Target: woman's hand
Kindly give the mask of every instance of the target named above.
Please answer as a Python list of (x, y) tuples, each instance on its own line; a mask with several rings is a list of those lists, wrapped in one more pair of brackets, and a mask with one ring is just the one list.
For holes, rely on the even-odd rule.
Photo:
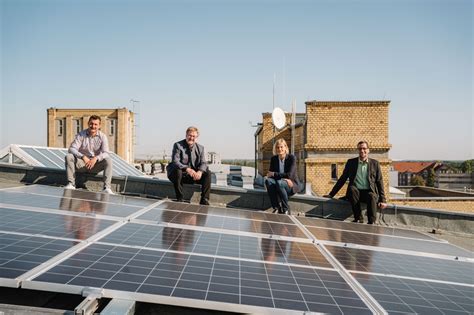
[(289, 179), (284, 179), (287, 183), (290, 189), (291, 188), (293, 187), (293, 182)]
[(270, 178), (274, 177), (274, 172), (269, 171), (269, 173), (268, 171), (266, 176)]

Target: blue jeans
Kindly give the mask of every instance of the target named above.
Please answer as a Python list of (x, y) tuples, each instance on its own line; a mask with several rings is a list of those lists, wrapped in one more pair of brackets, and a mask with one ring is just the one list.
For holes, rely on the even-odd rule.
[(265, 185), (267, 189), (268, 195), (269, 195), (272, 207), (280, 212), (283, 211), (283, 212), (287, 211), (290, 212), (288, 201), (289, 196), (293, 195), (293, 193), (285, 179), (276, 180), (273, 178), (265, 178)]

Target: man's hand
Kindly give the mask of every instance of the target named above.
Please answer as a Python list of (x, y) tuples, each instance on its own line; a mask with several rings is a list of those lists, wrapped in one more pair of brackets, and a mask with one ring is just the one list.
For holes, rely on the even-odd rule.
[(334, 197), (330, 195), (323, 195), (324, 198), (328, 198), (332, 199)]
[(202, 175), (202, 171), (198, 171), (194, 174), (193, 178), (195, 181), (199, 181), (201, 179)]
[(84, 156), (83, 159), (85, 163), (86, 168), (89, 170), (91, 170), (93, 168), (97, 161), (97, 157), (94, 157), (90, 159), (88, 157)]
[(293, 182), (289, 179), (284, 179), (287, 183), (290, 189), (291, 188), (293, 187)]
[(378, 206), (380, 209), (384, 209), (389, 205), (387, 203), (380, 202), (379, 201)]
[(269, 171), (269, 173), (268, 171), (266, 176), (270, 178), (274, 177), (274, 172)]

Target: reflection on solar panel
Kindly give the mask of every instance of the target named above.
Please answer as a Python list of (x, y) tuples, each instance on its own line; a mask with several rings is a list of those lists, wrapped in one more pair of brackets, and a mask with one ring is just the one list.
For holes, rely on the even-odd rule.
[(256, 260), (274, 261), (284, 263), (290, 263), (332, 268), (330, 264), (313, 244), (307, 243), (243, 236), (202, 231), (131, 223), (124, 226), (106, 236), (99, 241), (102, 242), (132, 246), (136, 246), (167, 250), (184, 251), (190, 253), (195, 253), (242, 258)]
[(407, 277), (415, 277), (436, 280), (453, 282), (470, 284), (474, 282), (473, 264), (469, 262), (422, 257), (361, 249), (330, 246), (325, 246), (332, 254), (347, 270), (365, 272), (404, 276)]
[[(10, 145), (9, 147), (2, 150), (2, 151), (6, 152), (10, 151), (23, 162), (28, 165), (60, 169), (65, 169), (65, 157), (67, 153), (67, 149), (62, 148), (44, 147), (21, 145)], [(108, 152), (113, 162), (113, 176), (143, 176), (143, 174), (131, 165), (126, 162), (116, 154), (112, 152)]]
[(412, 280), (364, 274), (352, 274), (380, 303), (390, 314), (405, 314), (409, 313), (426, 314), (472, 314), (474, 307), (474, 288), (471, 286), (465, 286), (423, 281)]
[[(114, 196), (104, 200), (102, 194), (79, 191), (66, 192), (61, 188), (33, 186), (0, 191), (2, 206), (0, 210), (0, 285), (10, 285), (11, 281), (21, 282), (21, 288), (80, 294), (85, 287), (104, 288), (104, 298), (125, 297), (139, 301), (242, 312), (262, 313), (307, 311), (337, 314), (369, 314), (373, 312), (424, 312), (428, 314), (465, 313), (473, 309), (473, 269), (472, 254), (449, 244), (412, 231), (307, 219), (299, 220), (294, 217), (254, 212)], [(86, 213), (111, 215), (110, 220), (92, 218), (78, 212), (83, 201), (88, 203)], [(459, 261), (449, 260), (447, 255), (460, 255)], [(17, 204), (19, 209), (5, 207), (7, 203)], [(311, 233), (320, 241), (314, 245)], [(72, 209), (71, 214), (60, 209)]]
[[(35, 185), (30, 185), (26, 186), (20, 186), (8, 191), (50, 196), (63, 197), (65, 193), (64, 189), (60, 187), (47, 186)], [(138, 198), (122, 195), (112, 195), (108, 194), (106, 203), (121, 204), (131, 206), (143, 207), (156, 203), (156, 200), (145, 199), (143, 198)], [(99, 194), (95, 192), (88, 191), (82, 190), (69, 190), (68, 194), (68, 198), (84, 199), (89, 200), (97, 200), (104, 197), (101, 196), (104, 194)]]
[(37, 212), (6, 208), (0, 207), (0, 216), (2, 219), (0, 223), (0, 231), (16, 232), (21, 233), (38, 234), (42, 235), (81, 240), (86, 239), (95, 234), (116, 223), (115, 221), (104, 220), (79, 216), (62, 215), (51, 213)]
[(387, 227), (372, 225), (366, 225), (355, 223), (340, 221), (332, 220), (314, 219), (312, 218), (298, 217), (298, 220), (303, 224), (309, 227), (317, 227), (359, 232), (375, 234), (396, 236), (412, 238), (428, 240), (436, 240), (433, 236), (426, 235), (416, 231), (396, 228)]
[(309, 227), (308, 229), (317, 239), (343, 243), (350, 243), (395, 249), (407, 250), (419, 252), (420, 251), (437, 254), (468, 257), (472, 257), (472, 253), (446, 243), (435, 241), (428, 241), (381, 235), (371, 234), (366, 234), (354, 232), (329, 229), (320, 229), (313, 227)]
[(84, 214), (105, 215), (121, 217), (126, 217), (136, 212), (141, 208), (133, 206), (129, 206), (118, 204), (112, 204), (108, 202), (112, 196), (105, 193), (89, 193), (92, 195), (88, 198), (83, 196), (84, 199), (77, 199), (79, 191), (67, 189), (69, 190), (63, 190), (63, 196), (60, 198), (56, 196), (50, 196), (31, 194), (22, 193), (11, 191), (0, 191), (0, 199), (4, 204), (43, 208), (57, 210), (62, 210), (81, 213)]
[(305, 234), (301, 231), (299, 227), (293, 224), (287, 224), (263, 221), (252, 220), (228, 217), (208, 215), (204, 214), (206, 206), (200, 213), (194, 213), (171, 210), (153, 209), (138, 217), (137, 220), (143, 220), (155, 222), (181, 224), (188, 225), (192, 225), (210, 228), (237, 231), (265, 234), (271, 234), (289, 237), (295, 237), (306, 238)]
[(256, 220), (275, 222), (286, 223), (293, 224), (293, 221), (287, 216), (283, 216), (276, 214), (247, 210), (220, 208), (208, 206), (202, 206), (191, 204), (171, 202), (165, 202), (156, 207), (156, 209), (171, 210), (177, 210), (187, 212), (198, 213), (216, 216), (231, 217), (236, 218)]

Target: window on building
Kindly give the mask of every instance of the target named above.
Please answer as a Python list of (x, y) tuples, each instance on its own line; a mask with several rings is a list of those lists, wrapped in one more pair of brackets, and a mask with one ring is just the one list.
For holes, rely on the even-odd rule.
[(61, 119), (57, 120), (56, 119), (57, 125), (57, 136), (63, 136), (64, 128), (64, 121)]
[(111, 136), (115, 135), (116, 131), (116, 121), (115, 119), (111, 119), (109, 122), (109, 135)]
[(80, 119), (76, 119), (75, 121), (74, 119), (74, 129), (76, 133), (76, 134), (82, 131), (82, 121)]
[(338, 176), (337, 175), (337, 164), (331, 164), (331, 179), (337, 180)]

